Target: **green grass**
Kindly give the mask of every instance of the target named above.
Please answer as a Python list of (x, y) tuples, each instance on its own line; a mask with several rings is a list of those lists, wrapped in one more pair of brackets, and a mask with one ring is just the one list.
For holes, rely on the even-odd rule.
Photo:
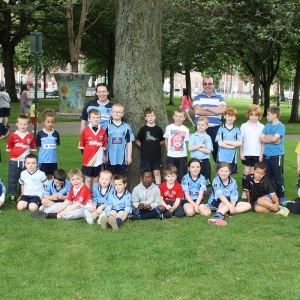
[[(300, 276), (298, 269), (300, 243), (298, 238), (300, 229), (299, 216), (293, 215), (286, 218), (274, 214), (264, 215), (251, 212), (227, 218), (228, 226), (223, 228), (206, 225), (206, 217), (197, 216), (190, 218), (164, 220), (126, 221), (118, 233), (111, 230), (102, 231), (99, 225), (87, 225), (84, 220), (67, 221), (57, 220), (32, 219), (28, 211), (18, 212), (13, 204), (5, 203), (0, 214), (1, 221), (0, 250), (0, 298), (5, 299), (217, 299), (299, 299), (299, 287)], [(59, 166), (67, 170), (81, 166), (81, 153), (77, 148), (78, 136), (61, 136), (62, 145), (58, 147)], [(285, 174), (287, 196), (290, 200), (296, 196), (295, 184), (297, 180), (294, 149), (299, 141), (286, 141)], [(2, 150), (1, 174), (3, 181), (7, 183), (7, 167), (8, 155)], [(234, 176), (241, 187), (241, 173)], [(0, 146), (3, 150), (5, 141), (0, 141)]]

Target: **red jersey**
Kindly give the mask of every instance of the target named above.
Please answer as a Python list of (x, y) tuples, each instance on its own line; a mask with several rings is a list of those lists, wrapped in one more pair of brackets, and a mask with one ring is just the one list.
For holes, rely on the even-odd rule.
[(173, 187), (169, 189), (165, 180), (164, 182), (160, 184), (159, 188), (160, 190), (160, 194), (164, 201), (170, 201), (175, 202), (176, 200), (176, 198), (183, 198), (184, 196), (184, 192), (183, 192), (181, 184), (180, 184), (177, 182), (175, 182)]
[(105, 130), (99, 126), (97, 131), (95, 133), (92, 129), (90, 124), (82, 131), (78, 148), (80, 149), (84, 149), (83, 154), (83, 161), (82, 165), (90, 167), (97, 167), (103, 163), (103, 150), (106, 150), (107, 139)]
[(27, 132), (25, 136), (21, 137), (18, 133), (18, 131), (16, 131), (16, 132), (10, 135), (7, 142), (6, 151), (11, 153), (10, 154), (9, 156), (10, 160), (15, 160), (24, 161), (26, 156), (32, 151), (35, 151), (36, 149), (34, 136), (31, 133)]
[(71, 202), (74, 204), (78, 202), (80, 202), (79, 203), (81, 207), (85, 206), (90, 199), (92, 199), (92, 195), (91, 192), (88, 187), (84, 184), (76, 191), (73, 186), (71, 187), (69, 195), (68, 195), (66, 200)]

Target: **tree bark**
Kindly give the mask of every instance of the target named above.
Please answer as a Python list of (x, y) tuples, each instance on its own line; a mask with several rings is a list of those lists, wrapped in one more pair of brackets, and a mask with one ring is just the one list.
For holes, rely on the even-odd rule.
[(189, 66), (185, 66), (185, 74), (186, 84), (186, 88), (190, 96), (191, 98), (192, 96), (191, 84), (191, 80), (190, 71), (191, 71)]
[[(122, 103), (125, 109), (125, 120), (132, 128), (135, 135), (145, 123), (143, 112), (146, 107), (150, 106), (156, 109), (156, 123), (164, 130), (167, 124), (167, 115), (161, 85), (161, 0), (118, 0), (117, 16), (116, 39), (116, 51), (114, 81), (114, 91), (115, 101)], [(133, 161), (129, 168), (128, 178), (129, 182), (129, 189), (131, 189), (140, 182), (140, 173), (139, 169), (140, 159), (140, 153), (138, 148), (134, 144), (133, 151)]]
[(172, 68), (170, 71), (170, 98), (168, 106), (169, 105), (174, 105), (174, 71)]

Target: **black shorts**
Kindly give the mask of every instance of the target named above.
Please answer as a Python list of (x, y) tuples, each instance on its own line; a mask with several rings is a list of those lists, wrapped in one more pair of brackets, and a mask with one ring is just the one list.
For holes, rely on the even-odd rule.
[(39, 170), (45, 172), (43, 173), (53, 175), (55, 170), (57, 170), (57, 163), (40, 163), (39, 166)]
[(98, 177), (101, 171), (101, 169), (102, 165), (98, 165), (100, 166), (94, 167), (82, 166), (82, 171), (83, 175), (90, 177)]
[[(190, 204), (190, 202), (188, 202), (188, 201), (184, 199), (183, 201), (182, 199), (182, 205), (186, 204)], [(198, 205), (205, 204), (204, 200), (201, 200), (200, 204)], [(195, 199), (194, 202), (196, 202)]]
[(201, 161), (201, 169), (200, 174), (204, 176), (206, 181), (206, 186), (211, 186), (211, 169), (210, 160), (208, 159), (204, 159), (202, 160)]
[(241, 160), (241, 163), (246, 166), (254, 167), (255, 163), (259, 161), (259, 156), (245, 156), (245, 160)]
[(161, 168), (161, 161), (153, 161), (141, 160), (140, 166), (140, 170), (148, 169), (155, 170), (160, 170)]
[(128, 165), (112, 165), (106, 164), (106, 170), (109, 170), (113, 175), (118, 174), (127, 174), (128, 172)]
[(0, 117), (9, 117), (10, 115), (10, 109), (12, 108), (0, 108)]
[(39, 196), (31, 196), (27, 195), (23, 195), (20, 197), (20, 201), (23, 201), (28, 203), (29, 204), (34, 203), (38, 206), (42, 205), (41, 204), (41, 200)]

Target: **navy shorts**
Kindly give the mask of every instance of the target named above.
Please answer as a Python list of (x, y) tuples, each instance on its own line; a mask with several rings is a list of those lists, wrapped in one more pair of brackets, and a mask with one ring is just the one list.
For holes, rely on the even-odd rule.
[(57, 170), (57, 163), (40, 163), (39, 166), (39, 170), (45, 172), (43, 173), (53, 175), (55, 170)]
[(120, 212), (124, 212), (124, 209), (119, 210), (111, 209), (111, 211), (115, 211), (116, 213)]
[[(210, 204), (209, 202), (209, 206), (212, 211), (216, 211), (221, 203), (223, 202), (218, 198), (219, 199), (214, 199)], [(227, 195), (226, 197), (229, 202), (231, 202), (230, 199), (229, 195), (228, 197)], [(237, 200), (235, 204), (235, 206), (237, 205), (239, 201)]]
[[(182, 205), (191, 203), (189, 202), (188, 201), (184, 199), (183, 201), (182, 199)], [(205, 204), (204, 200), (201, 200), (200, 204), (198, 205)], [(196, 200), (192, 200), (195, 202), (196, 202)]]
[(98, 177), (101, 171), (101, 169), (102, 165), (100, 165), (96, 167), (82, 166), (82, 171), (83, 175), (90, 177)]
[(161, 161), (151, 161), (141, 160), (140, 166), (140, 170), (148, 169), (155, 170), (160, 170), (161, 168)]
[(259, 161), (259, 156), (245, 156), (245, 160), (241, 160), (241, 163), (246, 166), (254, 167), (255, 163)]
[[(267, 197), (272, 201), (273, 201), (272, 198), (273, 197), (269, 194), (265, 194), (264, 196)], [(253, 205), (254, 207), (257, 203), (257, 200), (253, 201)]]
[(12, 108), (0, 108), (0, 117), (9, 117), (10, 115), (10, 109)]
[(28, 203), (29, 204), (34, 203), (38, 206), (42, 205), (41, 204), (41, 200), (39, 196), (32, 196), (26, 195), (22, 195), (20, 199), (20, 201), (23, 201)]
[(113, 175), (118, 174), (127, 174), (128, 172), (128, 165), (112, 165), (106, 164), (106, 170), (109, 170)]

